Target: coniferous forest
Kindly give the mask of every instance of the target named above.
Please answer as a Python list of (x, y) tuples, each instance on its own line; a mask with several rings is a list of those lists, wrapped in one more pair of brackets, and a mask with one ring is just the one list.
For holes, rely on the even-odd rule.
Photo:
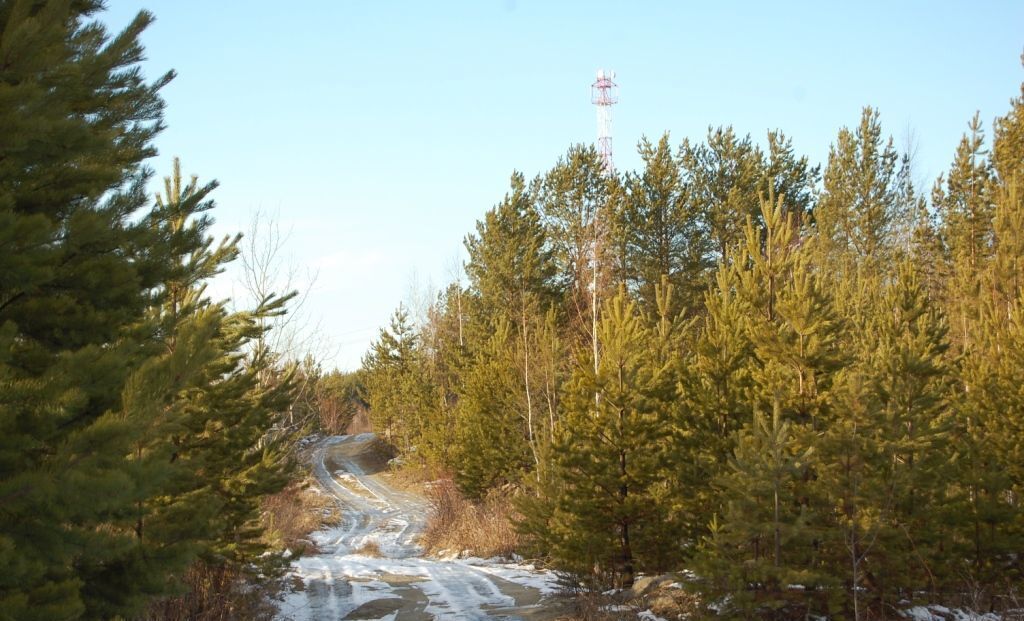
[(261, 516), (261, 499), (282, 489), (291, 475), (291, 462), (279, 414), (295, 401), (297, 372), (262, 345), (271, 319), (283, 312), (291, 294), (266, 296), (251, 310), (233, 310), (205, 294), (205, 284), (239, 253), (239, 238), (210, 238), (213, 183), (183, 178), (176, 164), (155, 200), (146, 193), (153, 137), (163, 128), (161, 90), (174, 76), (169, 73), (147, 82), (138, 67), (144, 53), (138, 39), (153, 17), (141, 12), (123, 32), (112, 36), (94, 20), (102, 3), (84, 2), (0, 2), (0, 559), (0, 619), (25, 620), (139, 618), (158, 618), (159, 602), (180, 595), (196, 584), (225, 591), (238, 575), (271, 575), (279, 563)]
[(528, 551), (594, 588), (630, 585), (638, 574), (689, 570), (694, 588), (724, 616), (878, 618), (918, 600), (949, 602), (985, 610), (1009, 606), (1024, 579), (1024, 452), (1024, 100), (1018, 96), (990, 130), (975, 116), (943, 174), (926, 193), (913, 186), (913, 159), (899, 152), (871, 107), (839, 132), (821, 167), (799, 154), (781, 131), (770, 131), (762, 142), (726, 127), (709, 128), (706, 139), (673, 144), (668, 135), (638, 144), (643, 169), (607, 176), (593, 147), (573, 146), (550, 170), (530, 180), (515, 172), (506, 195), (466, 235), (466, 282), (448, 285), (417, 324), (401, 306), (364, 360), (364, 377), (375, 428), (402, 452), (452, 473), (462, 493), (477, 500), (512, 489)]
[[(0, 619), (157, 618), (180, 597), (279, 575), (284, 560), (264, 503), (293, 481), (296, 438), (308, 432), (340, 433), (351, 401), (365, 399), (374, 429), (405, 462), (452, 475), (460, 493), (475, 503), (497, 498), (514, 506), (523, 556), (538, 559), (589, 590), (629, 587), (640, 574), (675, 573), (723, 618), (889, 618), (916, 601), (1003, 612), (1024, 605), (1024, 423), (1024, 88), (990, 128), (975, 115), (942, 175), (926, 191), (914, 184), (913, 158), (899, 151), (872, 107), (839, 131), (821, 165), (799, 154), (781, 130), (754, 137), (712, 126), (702, 140), (642, 140), (640, 170), (609, 173), (591, 146), (574, 146), (535, 179), (513, 172), (507, 192), (465, 238), (465, 277), (443, 289), (419, 318), (400, 306), (365, 357), (359, 377), (322, 376), (314, 363), (299, 364), (268, 347), (268, 333), (295, 293), (267, 294), (246, 311), (207, 295), (206, 284), (240, 253), (240, 237), (211, 238), (214, 183), (183, 176), (177, 163), (155, 198), (148, 193), (155, 136), (164, 128), (161, 89), (175, 76), (144, 77), (139, 36), (153, 18), (143, 11), (123, 32), (111, 34), (95, 21), (102, 1), (0, 3)], [(346, 396), (340, 401), (307, 396), (314, 384)], [(174, 618), (247, 618), (239, 609), (222, 617), (183, 612)]]

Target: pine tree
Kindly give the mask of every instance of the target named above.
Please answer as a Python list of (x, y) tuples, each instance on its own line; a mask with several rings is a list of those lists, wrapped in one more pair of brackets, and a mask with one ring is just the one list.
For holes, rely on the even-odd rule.
[(932, 200), (941, 218), (942, 224), (942, 236), (954, 262), (964, 262), (969, 270), (977, 270), (984, 262), (992, 245), (992, 230), (993, 202), (990, 197), (992, 172), (984, 146), (984, 134), (979, 115), (975, 114), (969, 125), (970, 133), (961, 139), (947, 179), (937, 181)]
[(930, 209), (925, 197), (917, 194), (914, 188), (910, 174), (909, 160), (905, 155), (904, 164), (901, 168), (901, 201), (911, 209), (909, 227), (908, 252), (909, 256), (916, 257), (923, 282), (932, 299), (938, 301), (943, 300), (950, 272), (946, 251), (939, 232), (939, 224), (936, 213)]
[(459, 283), (451, 283), (428, 311), (428, 320), (420, 332), (424, 350), (425, 381), (431, 394), (428, 414), (420, 433), (420, 453), (428, 464), (452, 470), (456, 467), (454, 438), (456, 433), (456, 409), (462, 373), (467, 364), (466, 323), (464, 301), (468, 296)]
[(128, 377), (122, 393), (122, 418), (133, 431), (126, 447), (130, 450), (126, 470), (132, 481), (129, 491), (131, 504), (107, 522), (107, 531), (127, 534), (132, 545), (119, 547), (112, 557), (104, 560), (80, 559), (76, 564), (88, 615), (104, 617), (137, 613), (150, 598), (175, 593), (184, 570), (199, 557), (208, 564), (229, 565), (244, 572), (252, 568), (270, 571), (274, 561), (262, 539), (260, 499), (283, 488), (291, 471), (283, 437), (269, 437), (268, 432), (294, 396), (294, 384), (288, 371), (272, 386), (263, 381), (273, 362), (256, 344), (266, 329), (266, 319), (281, 314), (291, 295), (267, 297), (255, 310), (232, 313), (204, 297), (205, 281), (222, 270), (224, 264), (237, 256), (238, 236), (215, 242), (206, 235), (212, 222), (206, 213), (214, 207), (208, 196), (217, 183), (199, 186), (195, 178), (183, 186), (177, 160), (173, 176), (167, 179), (165, 197), (159, 197), (151, 221), (172, 248), (169, 279), (161, 286), (162, 300), (146, 320), (158, 323), (162, 346)]
[(457, 413), (456, 452), (456, 482), (465, 495), (477, 500), (483, 498), (490, 489), (509, 483), (519, 482), (524, 474), (536, 461), (531, 433), (523, 423), (526, 404), (516, 357), (514, 327), (505, 318), (499, 317), (491, 327), (491, 336), (477, 348), (463, 373)]
[(5, 2), (0, 8), (0, 44), (5, 60), (0, 69), (0, 250), (0, 492), (4, 507), (0, 521), (0, 563), (7, 569), (0, 581), (0, 611), (14, 619), (72, 618), (96, 612), (100, 604), (86, 591), (95, 585), (77, 568), (118, 558), (131, 543), (130, 535), (109, 527), (134, 501), (132, 466), (124, 460), (131, 439), (137, 432), (119, 411), (123, 386), (153, 351), (154, 326), (144, 321), (173, 253), (150, 228), (151, 219), (136, 213), (146, 205), (144, 159), (153, 154), (151, 140), (162, 127), (160, 89), (173, 77), (169, 73), (148, 84), (137, 68), (143, 54), (137, 38), (153, 18), (143, 11), (115, 38), (91, 21), (101, 7), (100, 2), (45, 3)]
[(763, 154), (752, 142), (749, 135), (738, 138), (731, 127), (713, 129), (709, 127), (706, 144), (693, 145), (685, 140), (681, 149), (681, 160), (692, 208), (700, 210), (710, 241), (713, 262), (724, 259), (732, 247), (741, 240), (748, 216), (756, 221), (759, 216), (758, 197), (764, 172)]
[(175, 593), (181, 573), (200, 556), (248, 567), (265, 549), (259, 542), (259, 499), (283, 486), (287, 472), (278, 444), (265, 438), (274, 415), (291, 394), (287, 377), (271, 390), (256, 384), (261, 362), (246, 360), (245, 351), (261, 333), (258, 319), (279, 313), (288, 297), (267, 299), (252, 313), (231, 314), (203, 296), (204, 282), (237, 255), (237, 239), (209, 240), (208, 194), (217, 184), (183, 186), (177, 164), (165, 198), (144, 214), (146, 173), (140, 162), (153, 152), (148, 143), (160, 126), (159, 88), (170, 76), (146, 86), (136, 65), (143, 53), (136, 39), (151, 17), (143, 12), (122, 35), (109, 41), (103, 27), (84, 23), (100, 6), (89, 2), (73, 6), (5, 4), (3, 46), (9, 47), (12, 62), (5, 66), (3, 97), (37, 110), (33, 124), (4, 117), (4, 123), (24, 146), (3, 155), (2, 197), (3, 245), (18, 259), (1, 264), (0, 323), (4, 325), (0, 422), (4, 429), (2, 494), (13, 500), (4, 510), (13, 527), (4, 529), (3, 562), (18, 569), (0, 587), (0, 607), (17, 618), (103, 618), (136, 615), (151, 598)]
[(669, 394), (662, 378), (663, 369), (651, 355), (651, 336), (636, 308), (622, 293), (606, 303), (599, 326), (603, 354), (595, 372), (592, 359), (580, 358), (563, 401), (565, 422), (555, 439), (554, 466), (558, 484), (552, 487), (559, 495), (550, 502), (552, 513), (538, 535), (552, 546), (549, 552), (561, 568), (583, 576), (593, 571), (624, 586), (631, 585), (636, 572), (647, 566), (655, 570), (667, 551), (663, 522), (667, 510), (657, 498), (660, 452), (665, 432), (660, 420)]
[[(992, 157), (992, 165), (1001, 183), (1008, 186), (1015, 178), (1018, 183), (1024, 183), (1024, 82), (1021, 86), (1021, 96), (1011, 99), (1011, 110), (1004, 116), (996, 119)], [(1020, 60), (1024, 66), (1024, 53)]]
[(520, 173), (514, 173), (511, 182), (511, 191), (500, 204), (485, 214), (484, 220), (477, 222), (476, 234), (467, 237), (465, 244), (469, 257), (466, 267), (471, 289), (476, 292), (478, 299), (475, 310), (484, 323), (498, 315), (505, 316), (522, 330), (523, 317), (551, 305), (556, 300), (556, 291), (553, 283), (556, 273), (552, 247), (548, 243), (533, 197)]
[[(733, 287), (745, 308), (741, 325), (749, 355), (746, 372), (750, 379), (736, 409), (742, 429), (733, 436), (735, 449), (728, 467), (713, 474), (717, 497), (716, 514), (696, 561), (707, 572), (708, 588), (717, 593), (735, 591), (740, 612), (747, 615), (759, 610), (781, 610), (788, 607), (785, 592), (789, 583), (800, 583), (812, 589), (833, 585), (833, 579), (818, 563), (814, 541), (821, 534), (822, 507), (811, 502), (810, 484), (817, 461), (817, 432), (829, 419), (828, 403), (835, 373), (843, 363), (838, 348), (841, 325), (819, 277), (809, 262), (808, 251), (798, 245), (793, 217), (782, 200), (761, 200), (762, 229), (749, 220), (745, 230), (746, 241), (734, 256), (731, 266)], [(803, 604), (827, 611), (827, 600), (815, 605), (811, 600)]]
[(821, 465), (815, 485), (817, 497), (834, 508), (835, 526), (823, 539), (822, 556), (833, 574), (847, 583), (847, 603), (858, 617), (869, 607), (879, 610), (918, 591), (935, 591), (944, 574), (939, 550), (948, 534), (941, 527), (954, 453), (951, 442), (952, 420), (947, 400), (951, 389), (946, 352), (949, 346), (945, 319), (929, 297), (913, 263), (902, 261), (894, 278), (886, 284), (878, 274), (868, 278), (869, 295), (862, 301), (869, 310), (854, 322), (848, 347), (856, 359), (842, 372), (831, 402), (836, 414), (820, 440)]
[(807, 554), (812, 545), (807, 508), (794, 501), (798, 495), (797, 484), (813, 456), (813, 449), (802, 446), (791, 423), (783, 419), (780, 405), (776, 402), (770, 419), (759, 411), (740, 433), (730, 469), (718, 477), (716, 482), (726, 501), (721, 518), (714, 516), (710, 526), (710, 534), (704, 539), (695, 566), (706, 581), (701, 590), (716, 597), (731, 595), (730, 612), (746, 619), (755, 614), (759, 619), (783, 611), (788, 605), (784, 595), (788, 585), (828, 585), (827, 577), (815, 572)]
[(976, 319), (969, 326), (974, 336), (973, 347), (962, 357), (958, 379), (964, 390), (958, 390), (954, 401), (957, 433), (963, 444), (963, 457), (957, 488), (959, 492), (953, 515), (969, 517), (958, 521), (960, 536), (956, 552), (970, 560), (965, 570), (975, 580), (987, 584), (997, 579), (1017, 582), (1023, 576), (1009, 555), (1024, 544), (1023, 514), (1016, 499), (1024, 479), (1019, 460), (1022, 452), (1018, 445), (1024, 419), (1020, 389), (1024, 371), (1018, 350), (1022, 342), (1022, 301), (1018, 265), (1024, 237), (1024, 205), (1013, 187), (998, 192), (994, 230), (994, 255), (986, 273), (981, 275), (990, 293), (981, 301)]
[(814, 213), (820, 256), (834, 264), (845, 256), (861, 261), (883, 262), (892, 255), (895, 243), (894, 226), (899, 220), (896, 180), (898, 157), (891, 138), (884, 142), (878, 112), (865, 107), (857, 130), (841, 129), (836, 143), (831, 148), (823, 177), (823, 193)]
[(990, 258), (993, 244), (993, 230), (992, 171), (984, 149), (984, 137), (979, 118), (976, 114), (970, 124), (970, 133), (962, 138), (946, 181), (940, 178), (937, 182), (931, 198), (941, 220), (940, 235), (949, 258), (950, 272), (945, 294), (953, 323), (955, 342), (961, 352), (971, 348), (972, 338), (970, 328), (977, 323), (981, 290), (981, 271)]
[[(605, 176), (602, 162), (594, 148), (576, 145), (557, 164), (543, 176), (538, 191), (538, 200), (543, 221), (556, 265), (556, 289), (564, 294), (563, 311), (574, 329), (576, 340), (592, 345), (593, 324), (602, 299), (608, 297), (613, 276), (609, 230), (613, 217), (609, 204), (613, 183)], [(596, 279), (597, 285), (596, 292), (592, 286)]]
[(986, 278), (993, 302), (1005, 310), (1005, 315), (1009, 316), (1012, 306), (1016, 303), (1024, 288), (1024, 189), (1024, 181), (1014, 181), (998, 189), (993, 220), (993, 254), (990, 269), (990, 275)]
[(400, 305), (393, 314), (388, 328), (380, 330), (379, 336), (363, 360), (367, 400), (370, 406), (370, 417), (374, 427), (388, 443), (405, 452), (411, 451), (420, 438), (425, 420), (429, 418), (431, 400), (430, 389), (424, 366), (419, 334), (415, 330), (405, 309)]
[(720, 511), (719, 495), (711, 484), (727, 467), (728, 458), (733, 454), (738, 431), (751, 419), (747, 396), (752, 384), (751, 365), (753, 349), (746, 327), (747, 316), (751, 312), (749, 304), (736, 293), (738, 278), (733, 270), (720, 268), (716, 274), (716, 286), (705, 295), (703, 324), (677, 363), (679, 379), (678, 400), (673, 408), (672, 447), (669, 459), (680, 494), (681, 513), (684, 524), (682, 537), (691, 548), (706, 532), (712, 515)]
[(618, 216), (619, 222), (616, 230), (622, 238), (620, 243), (623, 249), (622, 274), (631, 291), (635, 291), (646, 307), (653, 309), (655, 305), (654, 290), (664, 275), (676, 290), (677, 303), (695, 309), (699, 303), (709, 250), (706, 234), (701, 227), (700, 214), (693, 201), (689, 200), (677, 157), (672, 154), (666, 133), (655, 146), (645, 139), (640, 142), (639, 150), (645, 168), (639, 175), (627, 174), (624, 183), (624, 194)]
[(473, 321), (478, 338), (483, 338), (502, 320), (514, 326), (515, 342), (509, 344), (515, 351), (516, 375), (520, 388), (522, 409), (518, 410), (533, 459), (535, 468), (539, 467), (540, 455), (538, 432), (542, 422), (541, 383), (537, 373), (538, 359), (538, 332), (542, 329), (543, 313), (557, 304), (557, 292), (554, 282), (556, 265), (531, 194), (527, 191), (522, 175), (514, 174), (512, 180), (512, 190), (503, 202), (487, 213), (484, 220), (477, 223), (477, 234), (466, 239), (470, 259), (466, 266), (472, 288), (476, 293), (473, 306), (476, 311)]
[(784, 198), (793, 216), (795, 227), (799, 230), (808, 223), (816, 201), (817, 185), (821, 178), (820, 166), (810, 166), (807, 156), (797, 157), (792, 146), (792, 141), (779, 131), (770, 131), (767, 136), (768, 147), (762, 181), (758, 184), (759, 188), (769, 188), (776, 196)]

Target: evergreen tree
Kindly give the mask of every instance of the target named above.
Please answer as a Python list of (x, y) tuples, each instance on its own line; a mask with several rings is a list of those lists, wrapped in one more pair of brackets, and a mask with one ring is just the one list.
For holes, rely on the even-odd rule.
[(816, 202), (817, 185), (821, 178), (820, 166), (810, 166), (807, 156), (797, 157), (792, 146), (792, 141), (779, 131), (770, 131), (767, 136), (768, 148), (762, 180), (758, 185), (759, 188), (769, 188), (776, 196), (784, 198), (793, 216), (795, 226), (799, 230), (808, 222)]
[[(808, 260), (808, 251), (797, 245), (794, 219), (782, 200), (761, 200), (762, 231), (749, 220), (745, 230), (746, 243), (738, 249), (731, 268), (733, 285), (747, 310), (742, 319), (748, 351), (748, 388), (739, 400), (739, 418), (749, 421), (735, 436), (732, 462), (714, 474), (720, 514), (713, 522), (698, 557), (698, 565), (706, 570), (711, 592), (737, 590), (737, 605), (743, 614), (788, 608), (785, 592), (789, 583), (800, 583), (812, 589), (829, 587), (834, 581), (818, 562), (815, 541), (821, 532), (821, 507), (811, 502), (809, 483), (814, 477), (817, 430), (826, 425), (834, 374), (843, 363), (838, 348), (841, 326), (831, 301)], [(802, 604), (820, 612), (827, 610), (827, 601), (816, 604), (809, 600)]]
[(492, 326), (491, 336), (475, 351), (462, 376), (462, 386), (459, 395), (456, 441), (456, 482), (466, 495), (475, 500), (483, 498), (490, 489), (509, 483), (518, 483), (531, 464), (536, 465), (536, 456), (532, 433), (523, 423), (526, 394), (523, 389), (516, 359), (514, 328), (506, 319), (499, 317)]
[(538, 190), (538, 200), (546, 233), (556, 266), (556, 288), (564, 294), (563, 311), (575, 331), (575, 341), (585, 342), (592, 348), (593, 329), (602, 299), (608, 298), (613, 274), (611, 256), (613, 249), (609, 239), (609, 229), (614, 215), (608, 205), (614, 183), (605, 176), (603, 164), (595, 148), (576, 145), (543, 177)]
[(837, 414), (821, 440), (821, 464), (816, 482), (817, 495), (833, 507), (838, 526), (824, 538), (823, 555), (836, 577), (844, 577), (855, 616), (868, 604), (879, 611), (899, 599), (923, 590), (934, 591), (942, 573), (940, 549), (947, 534), (939, 527), (954, 455), (950, 442), (953, 423), (948, 406), (949, 378), (945, 354), (948, 347), (945, 319), (930, 300), (910, 260), (902, 262), (896, 278), (884, 286), (876, 275), (871, 281), (868, 314), (855, 323), (851, 348), (858, 359), (844, 371), (832, 401)]
[[(815, 571), (806, 553), (813, 546), (807, 506), (794, 501), (800, 495), (797, 486), (813, 456), (812, 448), (802, 447), (791, 422), (783, 420), (780, 404), (776, 402), (771, 419), (759, 412), (740, 434), (729, 470), (718, 477), (716, 482), (726, 501), (722, 518), (712, 517), (709, 535), (704, 539), (696, 564), (705, 582), (701, 590), (717, 598), (728, 594), (732, 600), (725, 612), (729, 618), (756, 618), (787, 617), (786, 608), (792, 604), (786, 600), (785, 593), (790, 584), (818, 586), (830, 584), (827, 577)], [(807, 612), (822, 612), (808, 602), (796, 602)]]
[(7, 569), (0, 581), (0, 609), (7, 618), (44, 619), (99, 615), (104, 605), (88, 591), (97, 585), (78, 568), (115, 560), (133, 545), (131, 535), (109, 525), (132, 508), (135, 497), (133, 467), (124, 457), (138, 432), (121, 412), (122, 388), (153, 352), (154, 324), (145, 320), (174, 253), (150, 227), (151, 219), (136, 213), (146, 205), (144, 159), (153, 154), (151, 140), (162, 127), (160, 90), (172, 77), (170, 73), (148, 84), (137, 67), (143, 53), (137, 38), (153, 18), (143, 11), (115, 38), (92, 20), (103, 5), (98, 2), (26, 2), (0, 4), (0, 44), (5, 60), (0, 68), (0, 231), (0, 494), (4, 507), (0, 520), (0, 563)]
[(713, 129), (709, 127), (706, 144), (694, 145), (685, 140), (681, 149), (681, 161), (685, 179), (689, 187), (689, 196), (693, 209), (699, 210), (710, 241), (713, 262), (724, 259), (732, 247), (740, 241), (748, 216), (756, 221), (759, 216), (758, 195), (765, 172), (762, 152), (751, 141), (749, 134), (739, 139), (731, 127)]
[(993, 232), (994, 236), (994, 246), (993, 258), (988, 278), (993, 300), (1005, 313), (1007, 317), (1011, 314), (1013, 305), (1017, 302), (1024, 289), (1024, 193), (1021, 189), (1023, 182), (1015, 182), (999, 189), (995, 208)]
[[(1011, 99), (1011, 110), (1004, 116), (996, 119), (992, 157), (992, 165), (998, 177), (1002, 184), (1010, 184), (1015, 178), (1018, 183), (1024, 183), (1024, 82), (1021, 86), (1021, 96)], [(1024, 64), (1024, 53), (1020, 61)]]
[(711, 486), (714, 479), (727, 468), (728, 459), (733, 454), (738, 431), (751, 419), (747, 396), (752, 384), (751, 367), (753, 347), (746, 329), (747, 317), (751, 310), (747, 301), (737, 295), (738, 277), (732, 269), (719, 269), (716, 274), (716, 286), (705, 295), (703, 324), (693, 339), (693, 343), (677, 361), (679, 381), (678, 400), (672, 409), (675, 419), (671, 428), (673, 449), (669, 456), (680, 498), (684, 539), (691, 548), (706, 532), (711, 516), (720, 511), (718, 492)]
[(515, 340), (509, 344), (515, 351), (516, 373), (520, 387), (522, 409), (517, 412), (523, 419), (523, 425), (535, 466), (539, 466), (540, 453), (538, 431), (542, 416), (540, 379), (537, 374), (538, 353), (537, 340), (544, 312), (556, 304), (557, 299), (554, 281), (556, 266), (537, 211), (521, 174), (512, 178), (512, 192), (477, 225), (477, 235), (467, 238), (466, 245), (470, 258), (466, 268), (475, 294), (473, 307), (477, 310), (474, 318), (475, 332), (483, 339), (502, 319), (514, 326)]
[(959, 145), (947, 180), (939, 179), (933, 191), (932, 200), (941, 219), (940, 235), (949, 258), (950, 272), (945, 294), (955, 328), (953, 333), (960, 352), (969, 349), (973, 340), (969, 329), (977, 323), (981, 290), (981, 270), (990, 258), (993, 244), (993, 202), (991, 196), (992, 173), (984, 148), (984, 137), (979, 118), (976, 114), (970, 124), (970, 134), (963, 137)]
[[(3, 265), (2, 318), (4, 329), (0, 423), (4, 429), (2, 490), (10, 490), (2, 556), (17, 571), (0, 588), (2, 609), (16, 618), (106, 618), (138, 614), (151, 598), (175, 593), (184, 570), (198, 558), (248, 567), (266, 550), (259, 540), (259, 500), (283, 486), (288, 472), (279, 444), (266, 437), (275, 415), (291, 395), (288, 377), (269, 390), (256, 381), (267, 363), (244, 355), (261, 333), (260, 319), (283, 312), (284, 298), (267, 298), (255, 311), (232, 314), (203, 296), (204, 283), (237, 255), (237, 238), (215, 243), (208, 238), (211, 185), (183, 184), (177, 164), (165, 198), (139, 217), (147, 174), (141, 165), (160, 120), (159, 84), (145, 85), (135, 65), (142, 55), (136, 38), (150, 17), (142, 13), (122, 35), (110, 41), (101, 27), (84, 23), (99, 7), (90, 3), (67, 6), (5, 4), (5, 45), (37, 44), (51, 68), (22, 76), (6, 95), (40, 106), (39, 122), (20, 138), (33, 147), (0, 158), (24, 168), (3, 176), (3, 218), (19, 236), (1, 240), (20, 259)], [(53, 143), (62, 144), (59, 157), (44, 153)], [(21, 61), (12, 63), (13, 76), (24, 69)], [(49, 168), (46, 177), (24, 180)]]
[(132, 477), (131, 508), (116, 515), (106, 527), (131, 535), (133, 545), (118, 550), (116, 557), (99, 562), (80, 558), (75, 568), (84, 581), (83, 591), (89, 616), (116, 616), (138, 611), (150, 598), (177, 592), (181, 575), (198, 557), (210, 565), (229, 565), (241, 571), (270, 571), (275, 557), (267, 556), (260, 521), (260, 498), (281, 490), (291, 473), (284, 437), (273, 438), (267, 433), (295, 396), (291, 370), (270, 386), (264, 380), (273, 363), (267, 352), (253, 347), (267, 329), (267, 319), (284, 313), (284, 305), (293, 295), (267, 297), (252, 311), (228, 313), (224, 303), (214, 304), (204, 297), (205, 281), (221, 271), (224, 264), (237, 256), (238, 236), (215, 242), (206, 236), (212, 221), (205, 212), (214, 207), (208, 196), (217, 183), (199, 186), (195, 178), (183, 187), (178, 161), (153, 212), (156, 227), (163, 230), (172, 250), (171, 271), (163, 287), (163, 303), (149, 314), (163, 336), (162, 348), (128, 377), (122, 395), (123, 418), (134, 432), (129, 441), (128, 473)]
[(1021, 471), (1019, 440), (1024, 418), (1020, 388), (1024, 376), (1019, 350), (1022, 331), (1021, 312), (1022, 300), (1018, 267), (1024, 236), (1024, 205), (1012, 187), (997, 194), (994, 234), (996, 248), (987, 273), (982, 275), (992, 293), (981, 302), (976, 320), (969, 325), (974, 338), (974, 346), (964, 355), (960, 365), (958, 382), (963, 388), (955, 396), (956, 431), (963, 444), (963, 458), (956, 487), (958, 503), (953, 504), (955, 517), (968, 516), (965, 520), (958, 520), (960, 538), (955, 552), (971, 560), (964, 570), (975, 580), (986, 584), (996, 580), (1019, 581), (1022, 576), (1017, 564), (1011, 560), (1012, 552), (1024, 546), (1023, 514), (1017, 499), (1024, 475)]
[(466, 330), (463, 303), (466, 294), (458, 283), (452, 283), (439, 295), (437, 300), (428, 311), (428, 321), (421, 331), (426, 379), (430, 396), (427, 415), (421, 430), (421, 454), (427, 463), (451, 470), (456, 467), (453, 442), (456, 432), (457, 405), (462, 373), (467, 364)]
[(814, 213), (818, 242), (822, 256), (835, 265), (843, 255), (861, 261), (884, 261), (891, 256), (895, 245), (894, 226), (899, 220), (896, 179), (898, 157), (891, 138), (884, 142), (878, 112), (865, 107), (859, 126), (854, 131), (844, 128), (840, 131), (837, 142), (831, 149), (823, 177), (823, 193)]
[(420, 338), (412, 325), (405, 309), (400, 305), (393, 314), (388, 328), (380, 330), (379, 337), (363, 360), (367, 401), (370, 406), (370, 417), (374, 427), (383, 437), (385, 441), (402, 450), (408, 452), (417, 444), (430, 408), (431, 398), (428, 380), (424, 369)]
[(553, 285), (556, 272), (552, 249), (548, 243), (534, 200), (521, 174), (515, 172), (511, 181), (511, 192), (476, 225), (477, 233), (466, 238), (465, 244), (470, 258), (465, 268), (472, 288), (479, 300), (474, 309), (484, 323), (498, 315), (503, 315), (522, 329), (524, 317), (550, 305), (555, 301), (556, 291)]
[(936, 213), (930, 209), (925, 197), (917, 194), (910, 176), (909, 158), (905, 155), (901, 169), (901, 200), (910, 209), (909, 238), (907, 244), (909, 256), (915, 257), (919, 265), (919, 272), (932, 300), (943, 300), (950, 272), (945, 249), (939, 231), (939, 223)]
[(551, 514), (538, 535), (552, 546), (549, 552), (562, 568), (583, 576), (594, 570), (624, 586), (631, 585), (636, 572), (646, 567), (657, 571), (666, 555), (667, 533), (663, 530), (666, 507), (658, 499), (660, 451), (666, 433), (660, 419), (671, 393), (662, 376), (665, 370), (652, 357), (652, 337), (635, 307), (622, 293), (606, 303), (599, 326), (603, 354), (595, 372), (593, 361), (582, 357), (575, 369), (563, 403), (565, 422), (557, 434), (554, 455), (557, 497), (550, 502)]
[(700, 214), (693, 201), (689, 200), (677, 157), (673, 156), (666, 133), (655, 146), (645, 139), (640, 142), (639, 150), (645, 168), (639, 175), (627, 174), (624, 183), (624, 194), (618, 216), (617, 236), (621, 234), (623, 253), (621, 269), (624, 281), (638, 296), (647, 308), (655, 308), (654, 289), (665, 275), (676, 290), (677, 303), (692, 308), (698, 307), (709, 250), (706, 234), (701, 225)]
[(940, 178), (933, 192), (933, 202), (942, 220), (942, 236), (954, 262), (964, 262), (968, 270), (975, 271), (984, 263), (992, 245), (993, 202), (990, 196), (992, 172), (984, 148), (984, 134), (979, 115), (975, 114), (969, 125), (970, 133), (961, 139), (947, 179)]

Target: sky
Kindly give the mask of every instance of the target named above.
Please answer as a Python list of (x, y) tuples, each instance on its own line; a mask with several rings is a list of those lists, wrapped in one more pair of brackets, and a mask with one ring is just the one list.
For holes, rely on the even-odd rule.
[[(457, 279), (464, 256), (463, 239), (507, 191), (511, 172), (522, 171), (529, 178), (548, 170), (572, 144), (595, 142), (596, 116), (589, 89), (598, 68), (616, 70), (621, 100), (613, 109), (614, 159), (619, 171), (637, 168), (636, 144), (642, 137), (702, 140), (709, 126), (730, 125), (764, 145), (767, 130), (782, 129), (799, 153), (823, 164), (840, 127), (857, 125), (863, 105), (880, 109), (883, 127), (901, 149), (912, 149), (916, 182), (926, 191), (947, 167), (970, 118), (978, 111), (990, 137), (993, 119), (1007, 112), (1024, 79), (1024, 2), (578, 2), (546, 0), (400, 1), (308, 0), (301, 2), (162, 0), (110, 0), (100, 19), (116, 32), (144, 8), (157, 17), (141, 38), (146, 49), (145, 74), (153, 79), (172, 68), (178, 75), (164, 90), (167, 129), (155, 140), (159, 155), (149, 162), (159, 178), (169, 173), (173, 156), (181, 158), (183, 172), (218, 181), (215, 233), (250, 231), (256, 212), (278, 227), (281, 271), (297, 274), (291, 283), (308, 294), (298, 313), (311, 338), (303, 339), (327, 367), (352, 371), (400, 301), (417, 307), (434, 291)], [(210, 289), (218, 296), (238, 295), (241, 274), (235, 266)]]

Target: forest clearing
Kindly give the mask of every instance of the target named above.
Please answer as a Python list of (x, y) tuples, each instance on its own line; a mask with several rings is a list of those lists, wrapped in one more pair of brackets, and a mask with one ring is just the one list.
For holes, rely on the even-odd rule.
[[(978, 3), (987, 28), (962, 32), (963, 7), (877, 8), (754, 6), (733, 16), (713, 7), (658, 3), (644, 10), (551, 3), (318, 4), (320, 16), (269, 4), (168, 4), (166, 29), (132, 0), (0, 0), (0, 621), (103, 619), (160, 621), (497, 619), (546, 621), (809, 620), (1009, 621), (1024, 618), (1024, 90), (1019, 28), (1024, 6)], [(578, 72), (610, 48), (626, 69)], [(625, 111), (615, 129), (636, 145), (613, 150), (612, 105)], [(612, 20), (626, 41), (585, 35), (577, 20), (602, 33)], [(886, 47), (857, 45), (861, 32), (886, 32)], [(191, 174), (192, 163), (224, 173), (222, 183)], [(194, 75), (177, 78), (163, 54), (180, 58)], [(587, 110), (586, 130), (573, 125), (577, 107)], [(919, 142), (910, 121), (929, 129)]]

